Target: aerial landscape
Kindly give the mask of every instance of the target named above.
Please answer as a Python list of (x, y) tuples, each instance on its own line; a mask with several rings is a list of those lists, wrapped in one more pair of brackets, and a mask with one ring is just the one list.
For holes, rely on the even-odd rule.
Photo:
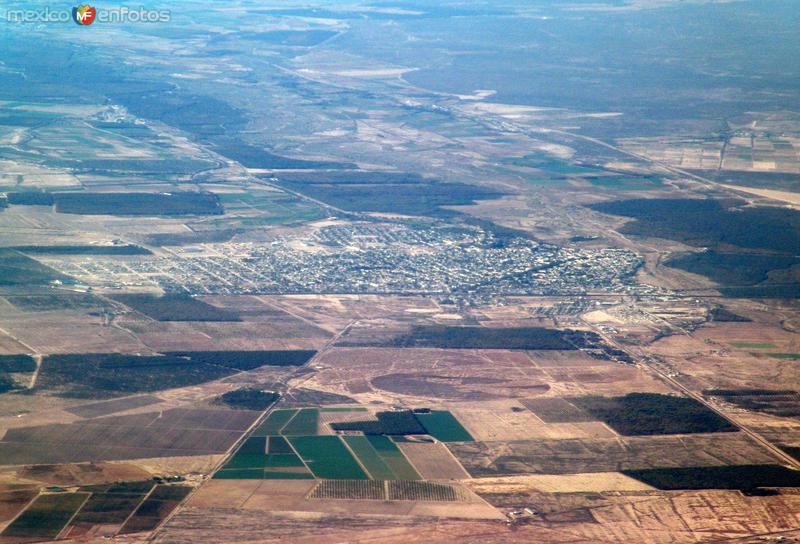
[(0, 544), (48, 542), (263, 543), (800, 543), (800, 38), (800, 13), (794, 0), (191, 0), (74, 4), (36, 0), (7, 0), (0, 5)]

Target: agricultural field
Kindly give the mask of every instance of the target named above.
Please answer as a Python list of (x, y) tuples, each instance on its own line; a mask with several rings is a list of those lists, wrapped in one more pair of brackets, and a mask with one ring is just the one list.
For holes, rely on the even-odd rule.
[(0, 455), (6, 465), (74, 463), (91, 461), (137, 459), (164, 457), (193, 456), (225, 453), (258, 417), (259, 413), (243, 410), (175, 408), (170, 410), (104, 417), (70, 423), (56, 423), (45, 425), (16, 427), (8, 430), (0, 441)]
[(222, 321), (235, 322), (242, 320), (236, 313), (218, 308), (198, 299), (186, 296), (172, 295), (157, 297), (146, 295), (119, 295), (114, 299), (157, 321)]
[(726, 432), (733, 432), (737, 430), (735, 426), (694, 399), (663, 395), (642, 393), (631, 393), (623, 397), (610, 398), (606, 397), (579, 397), (570, 399), (570, 402), (607, 424), (620, 434), (628, 436)]
[(0, 535), (4, 537), (17, 538), (23, 540), (39, 540), (54, 539), (59, 535), (66, 525), (90, 497), (88, 493), (71, 493), (69, 494), (47, 494), (39, 495)]
[(77, 355), (69, 354), (50, 355), (43, 360), (36, 388), (75, 398), (113, 397), (141, 392), (149, 392), (200, 384), (222, 378), (244, 370), (250, 370), (263, 366), (299, 366), (308, 361), (315, 353), (304, 351), (226, 351), (222, 352), (174, 352), (151, 356), (94, 353)]

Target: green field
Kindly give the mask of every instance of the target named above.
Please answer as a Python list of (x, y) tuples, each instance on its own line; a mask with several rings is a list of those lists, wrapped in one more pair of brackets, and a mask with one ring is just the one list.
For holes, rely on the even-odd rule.
[(281, 431), (281, 434), (288, 436), (299, 436), (314, 435), (318, 433), (319, 421), (319, 411), (315, 408), (303, 408), (297, 412)]
[(254, 432), (252, 436), (261, 436), (263, 437), (271, 435), (279, 434), (281, 430), (292, 417), (296, 414), (297, 410), (290, 410), (282, 409), (271, 412), (267, 418)]
[(282, 436), (271, 436), (268, 440), (268, 448), (267, 450), (269, 454), (287, 454), (294, 453), (294, 451), (291, 447), (286, 439)]
[(288, 438), (292, 445), (317, 478), (326, 479), (351, 479), (355, 480), (369, 479), (338, 436), (297, 436)]
[(766, 356), (769, 357), (779, 359), (800, 359), (800, 353), (767, 353)]
[(398, 479), (396, 475), (372, 445), (367, 437), (358, 435), (346, 436), (343, 439), (369, 473), (372, 479), (377, 480), (393, 480)]
[(369, 435), (366, 438), (384, 462), (391, 470), (394, 474), (396, 480), (418, 480), (422, 479), (393, 441), (385, 436), (375, 435)]
[(449, 411), (439, 411), (435, 410), (428, 413), (415, 413), (417, 418), (426, 430), (428, 434), (443, 442), (455, 442), (474, 441), (474, 439)]
[(773, 349), (778, 347), (771, 343), (751, 342), (732, 342), (731, 345), (738, 348), (761, 349)]
[(14, 537), (20, 539), (54, 539), (89, 497), (87, 493), (40, 494), (32, 504), (5, 529), (2, 534), (3, 537)]

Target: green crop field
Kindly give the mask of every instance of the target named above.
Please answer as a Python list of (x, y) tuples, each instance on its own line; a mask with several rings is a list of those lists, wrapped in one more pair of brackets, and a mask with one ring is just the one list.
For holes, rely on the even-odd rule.
[(370, 443), (367, 437), (358, 435), (342, 437), (344, 440), (369, 473), (373, 480), (391, 480), (398, 479), (396, 475)]
[(763, 342), (732, 342), (731, 345), (738, 348), (761, 349), (773, 349), (777, 347), (777, 346), (771, 343)]
[(434, 437), (443, 442), (455, 442), (474, 441), (474, 439), (449, 411), (432, 411), (429, 413), (415, 413), (417, 418), (429, 434)]
[(303, 408), (297, 412), (282, 430), (281, 434), (289, 436), (299, 436), (314, 435), (318, 433), (319, 421), (319, 411), (315, 408)]
[(295, 414), (298, 410), (276, 410), (271, 412), (267, 418), (256, 430), (253, 434), (253, 436), (266, 436), (279, 434), (281, 430)]
[(780, 359), (800, 359), (800, 353), (769, 353), (765, 355), (771, 358)]
[(316, 477), (324, 479), (369, 479), (338, 436), (297, 436), (288, 438), (292, 445), (309, 467)]
[(366, 437), (373, 448), (377, 451), (381, 458), (394, 474), (396, 480), (420, 480), (422, 478), (408, 461), (393, 441), (384, 436), (376, 435), (370, 435)]
[(268, 440), (268, 450), (267, 450), (269, 454), (290, 454), (295, 453), (287, 441), (283, 436), (270, 436)]
[(252, 436), (246, 440), (238, 450), (236, 454), (266, 454), (266, 437), (256, 436)]
[(62, 494), (49, 494), (41, 495), (19, 516), (3, 531), (2, 536), (22, 539), (54, 539), (88, 498), (90, 494), (84, 493), (64, 493)]

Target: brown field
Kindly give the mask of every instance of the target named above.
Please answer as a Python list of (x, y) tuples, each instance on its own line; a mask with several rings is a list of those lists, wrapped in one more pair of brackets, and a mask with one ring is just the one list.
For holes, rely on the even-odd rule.
[[(766, 497), (745, 497), (733, 491), (692, 491), (649, 495), (637, 493), (578, 503), (585, 505), (577, 510), (561, 510), (535, 518), (532, 522), (509, 527), (501, 521), (456, 520), (416, 518), (410, 523), (407, 518), (391, 516), (313, 515), (282, 512), (269, 513), (225, 508), (187, 508), (170, 520), (155, 540), (161, 543), (190, 542), (194, 543), (243, 542), (288, 542), (308, 544), (341, 542), (422, 543), (449, 543), (453, 542), (498, 544), (514, 541), (548, 544), (632, 543), (657, 544), (711, 542), (750, 537), (756, 534), (795, 530), (800, 522), (800, 496), (791, 494)], [(551, 497), (573, 496), (558, 494)]]
[(574, 423), (592, 421), (593, 417), (564, 399), (547, 397), (547, 398), (522, 399), (520, 403), (542, 420), (548, 423)]
[(464, 482), (467, 487), (478, 494), (494, 494), (503, 493), (507, 494), (534, 493), (590, 493), (652, 491), (653, 488), (619, 472), (569, 474), (555, 475), (530, 475), (472, 479)]
[(126, 463), (91, 462), (82, 464), (34, 465), (26, 466), (16, 472), (16, 477), (22, 480), (39, 482), (45, 485), (62, 486), (89, 485), (108, 482), (146, 480), (153, 476), (151, 472), (132, 464)]
[(224, 410), (174, 409), (163, 412), (155, 412), (124, 416), (113, 416), (64, 425), (57, 424), (35, 427), (26, 427), (9, 430), (0, 442), (0, 458), (7, 465), (67, 463), (94, 461), (212, 454), (225, 452), (256, 419), (258, 412)]
[[(489, 401), (476, 404), (450, 404), (451, 411), (467, 429), (477, 441), (507, 441), (541, 439), (579, 439), (612, 438), (617, 435), (603, 423), (596, 421), (587, 421), (559, 423), (546, 423), (515, 401)], [(547, 397), (540, 400), (554, 401), (562, 399)]]
[(455, 479), (470, 478), (466, 471), (444, 445), (440, 443), (410, 442), (402, 442), (397, 444), (399, 448), (408, 459), (420, 475), (426, 480)]
[[(301, 378), (306, 386), (354, 397), (361, 402), (380, 401), (388, 403), (411, 402), (486, 400), (508, 398), (528, 398), (546, 394), (551, 395), (622, 394), (632, 391), (664, 392), (669, 390), (641, 369), (593, 359), (580, 352), (553, 352), (548, 356), (535, 351), (531, 356), (522, 351), (365, 348), (335, 348), (325, 352), (316, 361), (320, 368), (314, 376)], [(559, 361), (569, 361), (572, 366), (554, 367), (550, 356)]]
[(12, 520), (23, 510), (25, 506), (37, 496), (39, 490), (32, 488), (26, 488), (19, 486), (21, 488), (14, 490), (5, 489), (0, 492), (0, 530), (5, 523)]
[[(194, 508), (212, 512), (218, 509), (235, 509), (239, 511), (257, 511), (263, 515), (270, 515), (275, 513), (316, 514), (328, 516), (343, 516), (357, 514), (391, 516), (418, 516), (458, 517), (484, 519), (498, 519), (498, 512), (477, 496), (461, 486), (456, 486), (457, 495), (462, 502), (437, 508), (427, 502), (392, 495), (397, 500), (308, 498), (318, 484), (312, 480), (270, 480), (266, 481), (228, 480), (211, 480), (201, 487), (189, 500), (187, 510), (182, 510), (177, 517), (181, 517)], [(413, 513), (423, 505), (423, 514)]]
[(557, 440), (545, 439), (524, 441), (450, 444), (449, 448), (473, 477), (525, 474), (568, 474), (662, 467), (699, 466), (773, 463), (777, 460), (749, 439), (739, 433), (717, 433), (700, 435), (637, 437), (619, 437), (615, 439), (583, 439)]

